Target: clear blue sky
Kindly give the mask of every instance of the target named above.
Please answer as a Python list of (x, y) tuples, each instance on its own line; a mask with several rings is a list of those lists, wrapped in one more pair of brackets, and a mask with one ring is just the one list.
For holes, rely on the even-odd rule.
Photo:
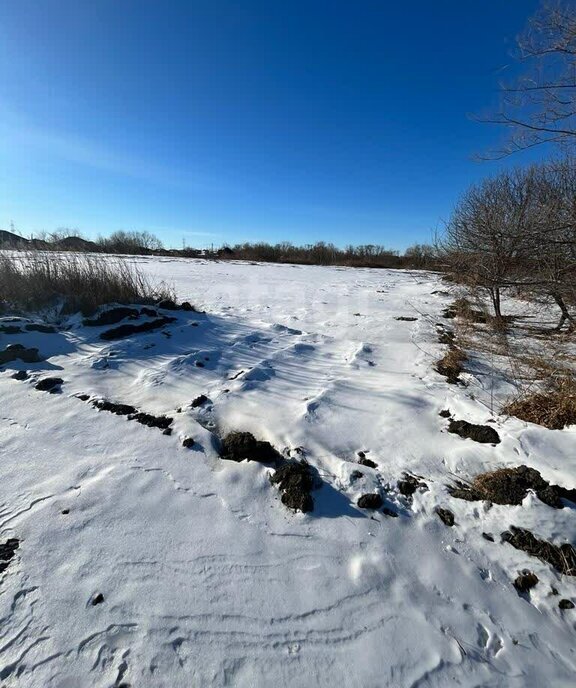
[(497, 102), (496, 87), (516, 35), (539, 4), (534, 0), (344, 0), (0, 0), (0, 229), (12, 222), (23, 233), (73, 226), (91, 237), (118, 229), (146, 229), (159, 235), (167, 245), (202, 245), (251, 240), (384, 244), (395, 248), (430, 239), (431, 231), (446, 217), (458, 195), (472, 181), (495, 170), (496, 163), (474, 163), (472, 156), (498, 141), (500, 130), (471, 121), (467, 116)]

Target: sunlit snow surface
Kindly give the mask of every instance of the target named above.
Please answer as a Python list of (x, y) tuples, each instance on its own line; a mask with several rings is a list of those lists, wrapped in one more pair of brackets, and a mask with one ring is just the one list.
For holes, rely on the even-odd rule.
[[(19, 537), (21, 546), (0, 580), (0, 686), (68, 688), (130, 686), (134, 688), (316, 686), (364, 688), (573, 686), (576, 673), (576, 611), (560, 611), (551, 587), (576, 600), (575, 578), (560, 577), (548, 566), (500, 542), (500, 533), (513, 523), (559, 543), (576, 539), (576, 510), (554, 510), (530, 495), (518, 508), (460, 501), (449, 497), (445, 485), (490, 468), (525, 463), (540, 470), (546, 479), (573, 488), (576, 484), (576, 432), (548, 430), (492, 414), (481, 391), (485, 381), (471, 376), (468, 388), (448, 384), (432, 367), (446, 348), (437, 342), (436, 326), (450, 297), (431, 293), (444, 287), (435, 275), (416, 272), (134, 258), (143, 271), (174, 286), (180, 299), (192, 302), (206, 314), (177, 312), (177, 321), (163, 330), (109, 343), (98, 339), (103, 328), (83, 328), (76, 318), (70, 330), (56, 334), (0, 335), (1, 348), (15, 342), (37, 347), (49, 360), (38, 364), (8, 364), (0, 375), (0, 541)], [(232, 463), (218, 459), (216, 438), (231, 430), (247, 430), (284, 451), (298, 447), (323, 478), (312, 514), (293, 514), (282, 505), (277, 488), (269, 483), (270, 469), (252, 462)], [(75, 397), (80, 393), (130, 404), (150, 413), (174, 416), (172, 436), (96, 409)], [(439, 412), (446, 407), (465, 420), (482, 423), (495, 416), (502, 443), (484, 446), (449, 434)], [(61, 395), (35, 391), (32, 381), (11, 380), (14, 370), (27, 368), (37, 376), (56, 375), (65, 379)], [(359, 495), (379, 490), (398, 519), (356, 508)], [(421, 475), (429, 487), (407, 502), (395, 487), (404, 470)], [(541, 579), (528, 598), (519, 597), (511, 582), (526, 567)], [(454, 511), (456, 526), (447, 528), (433, 511), (439, 505)], [(359, 450), (379, 465), (377, 470), (357, 465)], [(188, 404), (201, 393), (210, 403), (192, 410)], [(183, 437), (196, 439), (193, 450), (182, 447)], [(398, 315), (418, 318), (414, 323), (394, 320)], [(105, 597), (101, 605), (90, 604), (97, 592)], [(355, 481), (350, 476), (359, 468), (365, 476)], [(483, 539), (482, 532), (493, 533), (495, 543)]]

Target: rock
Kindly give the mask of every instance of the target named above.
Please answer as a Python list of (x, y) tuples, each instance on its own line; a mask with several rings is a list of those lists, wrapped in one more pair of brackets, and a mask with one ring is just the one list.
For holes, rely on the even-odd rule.
[(23, 381), (28, 379), (29, 375), (27, 371), (23, 370), (18, 370), (20, 371), (15, 372), (11, 377), (16, 380)]
[(135, 319), (139, 317), (141, 311), (135, 308), (122, 306), (122, 307), (111, 308), (99, 314), (96, 318), (83, 320), (83, 325), (88, 327), (105, 326), (115, 324), (126, 318)]
[(442, 522), (446, 525), (450, 527), (454, 525), (455, 521), (453, 512), (447, 509), (438, 507), (435, 510), (435, 512)]
[(68, 515), (70, 511), (67, 507), (66, 509), (64, 509), (60, 512), (64, 515)]
[(395, 511), (394, 511), (387, 507), (382, 508), (382, 513), (387, 516), (397, 518), (399, 514)]
[(532, 572), (528, 571), (524, 571), (515, 579), (513, 584), (516, 589), (519, 593), (525, 593), (532, 589), (539, 581), (538, 577)]
[(529, 490), (533, 490), (541, 501), (554, 508), (563, 508), (562, 498), (576, 500), (576, 490), (564, 488), (556, 485), (552, 485), (545, 481), (537, 470), (524, 465), (512, 468), (503, 468), (481, 474), (475, 477), (470, 485), (460, 482), (448, 488), (452, 496), (469, 501), (478, 501), (485, 500), (504, 505), (521, 505)]
[(191, 448), (195, 445), (195, 440), (191, 437), (188, 437), (183, 440), (182, 445), (183, 447), (187, 448)]
[(381, 508), (383, 505), (383, 500), (380, 494), (376, 493), (369, 493), (367, 494), (363, 494), (358, 500), (357, 504), (360, 508), (376, 510)]
[(25, 326), (26, 331), (34, 331), (42, 333), (57, 333), (57, 328), (51, 325), (42, 324), (38, 323), (30, 323)]
[(206, 402), (208, 401), (208, 397), (203, 394), (201, 394), (192, 401), (191, 406), (192, 408), (196, 408), (202, 405)]
[(227, 460), (239, 462), (246, 459), (264, 463), (275, 464), (283, 458), (269, 442), (257, 440), (250, 432), (232, 432), (226, 436), (222, 442), (221, 458)]
[(104, 602), (104, 597), (102, 593), (98, 593), (92, 598), (91, 602), (92, 606), (95, 606), (100, 604)]
[(169, 435), (171, 435), (173, 431), (172, 428), (165, 428), (163, 431), (163, 435), (171, 436)]
[(496, 444), (500, 443), (500, 437), (494, 428), (486, 425), (475, 425), (463, 420), (449, 420), (448, 432), (459, 435), (460, 437), (470, 439), (480, 443), (487, 443)]
[(0, 573), (4, 571), (8, 566), (14, 555), (19, 546), (19, 540), (16, 538), (8, 538), (4, 543), (0, 543)]
[(104, 331), (100, 335), (100, 339), (107, 341), (125, 338), (135, 334), (143, 333), (155, 330), (161, 328), (170, 323), (175, 322), (175, 318), (162, 316), (164, 317), (138, 324), (125, 324), (113, 329)]
[(273, 484), (277, 484), (282, 494), (281, 500), (284, 505), (291, 509), (306, 513), (312, 511), (314, 506), (313, 499), (310, 493), (314, 488), (314, 479), (309, 465), (304, 462), (291, 461), (285, 463), (277, 469), (270, 479)]
[(38, 354), (38, 348), (28, 348), (28, 349), (21, 344), (13, 344), (6, 347), (4, 351), (0, 351), (0, 365), (11, 362), (16, 360), (20, 360), (26, 363), (34, 363), (39, 362), (42, 360)]
[(86, 394), (80, 394), (76, 396), (79, 400), (85, 402), (89, 400), (90, 399), (90, 395)]
[(139, 423), (148, 427), (158, 428), (164, 430), (170, 429), (169, 427), (174, 419), (166, 416), (154, 416), (154, 415), (142, 412), (138, 412), (128, 416), (128, 420), (135, 420)]
[(154, 318), (158, 317), (158, 311), (152, 308), (144, 307), (140, 309), (140, 314), (145, 316), (148, 317), (154, 317)]
[(403, 479), (398, 481), (397, 484), (398, 489), (401, 494), (407, 497), (413, 495), (417, 488), (427, 488), (426, 483), (422, 482), (418, 477), (405, 473), (403, 474)]
[(526, 529), (510, 526), (509, 530), (502, 533), (502, 540), (510, 544), (514, 547), (551, 565), (559, 572), (565, 575), (576, 576), (576, 550), (573, 545), (566, 543), (559, 546), (544, 540), (540, 540), (534, 536), (531, 532)]
[(558, 605), (560, 609), (564, 610), (573, 609), (575, 606), (573, 602), (571, 600), (567, 599), (564, 599), (560, 600)]
[(157, 304), (158, 308), (166, 310), (176, 310), (179, 308), (178, 307), (174, 300), (170, 299), (165, 299), (161, 301)]
[(46, 377), (48, 378), (43, 378), (36, 383), (35, 389), (41, 391), (48, 391), (52, 393), (57, 391), (59, 387), (64, 383), (63, 379), (58, 377)]
[(103, 411), (107, 411), (113, 413), (117, 415), (129, 415), (137, 413), (137, 409), (131, 405), (123, 404), (116, 403), (105, 400), (96, 400), (92, 403), (96, 408)]
[(367, 458), (360, 458), (358, 462), (361, 465), (375, 469), (379, 466), (373, 461)]

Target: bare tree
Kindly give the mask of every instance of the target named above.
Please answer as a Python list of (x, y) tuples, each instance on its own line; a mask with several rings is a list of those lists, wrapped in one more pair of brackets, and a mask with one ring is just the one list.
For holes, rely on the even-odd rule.
[(551, 296), (561, 311), (561, 319), (556, 329), (560, 330), (567, 321), (571, 332), (576, 326), (576, 320), (570, 309), (576, 302), (576, 165), (572, 159), (568, 158), (539, 166), (536, 170), (537, 180), (536, 202), (540, 210), (541, 216), (531, 240), (531, 250), (526, 263), (527, 276), (537, 292), (543, 292)]
[(490, 153), (487, 157), (500, 158), (518, 151), (547, 143), (559, 144), (568, 147), (576, 146), (576, 6), (564, 2), (544, 2), (541, 8), (529, 22), (527, 29), (517, 40), (516, 59), (526, 67), (526, 72), (511, 84), (501, 83), (501, 106), (495, 114), (487, 117), (479, 117), (480, 121), (502, 125), (508, 129), (508, 137), (504, 146)]
[(468, 284), (486, 290), (492, 303), (496, 320), (502, 320), (501, 293), (503, 289), (525, 282), (525, 266), (534, 244), (534, 237), (538, 235), (538, 223), (541, 219), (536, 196), (537, 180), (536, 170), (532, 167), (525, 170), (520, 169), (502, 173), (470, 188), (461, 198), (445, 228), (444, 236), (439, 243), (439, 249), (448, 266)]

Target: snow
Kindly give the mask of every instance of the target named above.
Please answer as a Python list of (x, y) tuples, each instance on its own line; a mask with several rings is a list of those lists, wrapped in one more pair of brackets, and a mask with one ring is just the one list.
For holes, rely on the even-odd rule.
[[(173, 284), (180, 300), (188, 300), (207, 313), (176, 312), (177, 321), (163, 330), (108, 343), (98, 339), (103, 328), (82, 327), (78, 318), (58, 334), (1, 335), (0, 346), (15, 342), (38, 347), (47, 360), (38, 364), (10, 363), (0, 373), (0, 432), (1, 452), (0, 541), (17, 536), (21, 545), (0, 581), (0, 681), (6, 686), (75, 688), (89, 686), (177, 687), (346, 686), (350, 688), (476, 686), (574, 686), (576, 612), (559, 610), (551, 585), (567, 598), (576, 598), (576, 582), (503, 542), (498, 535), (510, 525), (522, 526), (558, 543), (576, 540), (575, 509), (554, 510), (529, 494), (522, 506), (499, 506), (450, 498), (445, 485), (492, 468), (528, 463), (553, 483), (576, 486), (575, 428), (553, 431), (492, 414), (485, 399), (470, 387), (450, 386), (432, 367), (446, 348), (437, 342), (436, 324), (450, 298), (433, 292), (447, 287), (432, 273), (131, 257), (146, 274)], [(325, 482), (314, 494), (315, 511), (305, 515), (286, 510), (265, 466), (252, 462), (223, 462), (218, 456), (216, 439), (231, 430), (246, 430), (295, 457), (298, 446)], [(175, 418), (171, 437), (78, 400), (79, 393), (129, 404), (148, 412)], [(491, 418), (503, 441), (497, 446), (478, 444), (447, 433), (440, 410), (448, 408), (459, 418), (482, 424)], [(398, 519), (356, 508), (362, 493), (379, 491)], [(404, 470), (420, 475), (429, 487), (408, 500), (395, 487)], [(525, 567), (541, 579), (528, 597), (518, 596), (511, 583)], [(35, 391), (34, 380), (50, 374), (64, 378), (61, 395)], [(438, 505), (454, 511), (456, 526), (447, 528), (433, 512)], [(377, 470), (357, 465), (358, 450), (378, 464)], [(10, 378), (16, 368), (35, 372), (25, 383)], [(210, 401), (193, 410), (189, 402), (204, 393)], [(182, 447), (183, 438), (195, 437), (193, 449)], [(94, 607), (91, 600), (100, 592), (105, 600)], [(396, 321), (400, 315), (419, 318), (413, 322)], [(494, 544), (482, 538), (483, 531), (494, 534)]]

